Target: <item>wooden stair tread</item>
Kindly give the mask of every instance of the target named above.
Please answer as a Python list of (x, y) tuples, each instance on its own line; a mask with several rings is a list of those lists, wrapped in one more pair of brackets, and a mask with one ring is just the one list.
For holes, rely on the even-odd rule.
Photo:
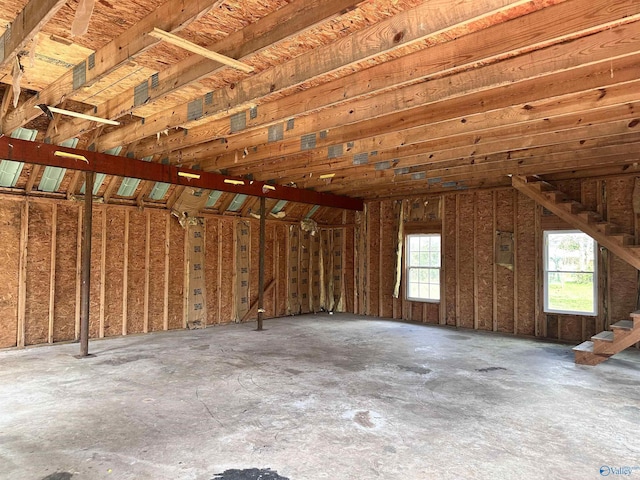
[(603, 331), (591, 337), (592, 340), (595, 340), (609, 342), (613, 342), (614, 337), (614, 333), (611, 331)]
[(577, 346), (572, 348), (573, 351), (588, 352), (593, 353), (593, 342), (591, 341), (586, 341)]
[(619, 321), (614, 324), (610, 325), (610, 328), (614, 329), (631, 330), (633, 329), (634, 325), (633, 326), (633, 321), (629, 320), (623, 320)]

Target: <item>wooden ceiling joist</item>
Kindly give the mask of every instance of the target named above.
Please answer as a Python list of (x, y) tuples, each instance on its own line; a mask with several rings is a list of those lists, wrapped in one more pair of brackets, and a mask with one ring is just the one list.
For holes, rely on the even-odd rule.
[[(55, 166), (71, 170), (88, 171), (122, 177), (128, 177), (183, 186), (245, 194), (249, 196), (275, 198), (300, 203), (329, 206), (346, 209), (361, 210), (363, 204), (359, 198), (342, 197), (284, 186), (278, 186), (274, 189), (265, 188), (265, 182), (245, 180), (219, 174), (180, 168), (164, 164), (147, 162), (129, 158), (82, 150), (66, 148), (54, 145), (33, 142), (1, 136), (0, 141), (0, 158), (39, 165)], [(242, 185), (235, 184), (240, 180), (244, 181)], [(60, 151), (69, 155), (59, 155)]]
[[(244, 58), (297, 35), (320, 23), (352, 9), (363, 0), (312, 0), (298, 0), (293, 2), (239, 31), (232, 33), (218, 42), (206, 47), (228, 57)], [(176, 91), (217, 72), (220, 68), (219, 63), (196, 55), (192, 55), (160, 72), (157, 79), (157, 85), (150, 89), (148, 102), (155, 102)], [(96, 107), (96, 114), (104, 118), (115, 119), (135, 111), (140, 105), (134, 103), (135, 89), (131, 88), (112, 100)], [(60, 127), (54, 143), (70, 137), (78, 130), (86, 131), (92, 125), (86, 122), (74, 121)]]
[(160, 41), (145, 34), (158, 27), (171, 32), (180, 30), (209, 11), (223, 1), (221, 0), (204, 0), (196, 2), (185, 2), (181, 0), (169, 0), (145, 17), (122, 34), (97, 51), (82, 64), (68, 71), (56, 81), (30, 99), (3, 119), (3, 131), (10, 132), (37, 117), (42, 111), (36, 112), (35, 108), (39, 103), (54, 107), (83, 87), (92, 84)]
[(11, 23), (5, 32), (0, 38), (2, 45), (2, 58), (0, 58), (0, 68), (7, 64), (17, 55), (26, 48), (29, 43), (49, 20), (54, 17), (59, 10), (67, 3), (67, 0), (29, 0), (23, 9)]
[[(547, 47), (538, 59), (522, 55), (522, 49), (530, 47), (530, 37), (514, 36), (511, 32), (522, 30), (524, 19), (518, 18), (431, 48), (428, 57), (420, 51), (286, 97), (259, 106), (253, 119), (247, 119), (246, 130), (229, 136), (229, 119), (213, 120), (204, 125), (189, 129), (186, 134), (174, 133), (155, 142), (149, 139), (140, 143), (136, 153), (141, 156), (167, 149), (174, 150), (174, 156), (197, 161), (199, 153), (208, 157), (221, 151), (241, 150), (251, 145), (266, 146), (270, 127), (295, 117), (295, 129), (283, 132), (285, 137), (332, 128), (337, 124), (350, 123), (372, 116), (382, 115), (385, 104), (389, 110), (397, 110), (399, 104), (409, 108), (421, 99), (433, 101), (444, 94), (455, 96), (450, 90), (452, 84), (466, 93), (471, 86), (477, 90), (516, 80), (525, 76), (529, 78), (548, 72), (571, 68), (584, 60), (571, 54), (575, 51), (590, 51), (592, 45), (609, 41), (605, 38), (582, 41), (564, 49), (564, 64), (561, 52)], [(592, 2), (579, 1), (561, 4), (527, 15), (529, 29), (539, 45), (552, 45), (566, 42), (569, 34), (577, 29), (584, 34), (600, 31), (622, 21), (629, 22), (640, 18), (637, 5), (624, 5), (625, 19), (619, 20), (619, 11), (604, 8), (600, 0), (592, 11)], [(227, 141), (222, 149), (216, 142), (202, 143), (212, 138), (224, 137)], [(320, 125), (308, 114), (318, 112), (326, 124)], [(593, 49), (600, 58), (609, 58), (608, 53)], [(404, 98), (400, 98), (398, 93), (392, 90), (403, 86)], [(536, 66), (536, 72), (522, 67), (527, 64)], [(472, 69), (478, 62), (488, 66), (480, 69)], [(552, 22), (557, 18), (564, 18), (566, 23)], [(586, 9), (593, 14), (585, 17), (581, 15)], [(332, 108), (324, 115), (320, 109)], [(475, 78), (482, 79), (486, 85), (480, 84)], [(429, 80), (426, 92), (423, 82)], [(610, 38), (617, 34), (608, 33)]]
[[(514, 8), (526, 2), (522, 0), (478, 0), (467, 3), (455, 4), (455, 8), (441, 9), (439, 2), (434, 0), (399, 14), (392, 18), (339, 40), (328, 46), (310, 51), (283, 64), (255, 75), (230, 89), (217, 90), (204, 107), (199, 119), (223, 113), (227, 114), (250, 108), (267, 96), (296, 87), (315, 77), (335, 73), (385, 53), (422, 42), (440, 32), (454, 26), (484, 17), (490, 13), (503, 14), (507, 7)], [(140, 123), (126, 126), (104, 135), (98, 140), (97, 147), (103, 150), (151, 136), (166, 129), (188, 124), (188, 103), (170, 110), (160, 112)]]

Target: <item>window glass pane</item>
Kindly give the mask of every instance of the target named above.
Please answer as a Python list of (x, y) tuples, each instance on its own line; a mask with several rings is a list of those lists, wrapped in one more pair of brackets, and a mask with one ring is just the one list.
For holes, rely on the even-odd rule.
[(440, 298), (440, 286), (438, 285), (431, 285), (430, 288), (430, 298), (434, 300), (439, 300)]
[(435, 301), (439, 300), (440, 290), (440, 234), (425, 234), (423, 235), (407, 235), (407, 295), (410, 299), (430, 301)]
[(586, 234), (579, 232), (547, 232), (547, 264), (546, 266), (548, 271), (583, 272), (594, 272), (594, 240)]
[(547, 308), (551, 310), (577, 312), (591, 313), (595, 311), (594, 300), (594, 275), (590, 273), (547, 272)]

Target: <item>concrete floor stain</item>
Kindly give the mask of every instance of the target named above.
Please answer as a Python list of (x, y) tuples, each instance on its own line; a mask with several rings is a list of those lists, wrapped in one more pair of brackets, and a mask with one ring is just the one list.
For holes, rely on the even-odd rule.
[(249, 469), (245, 469), (241, 470), (235, 469), (226, 470), (225, 472), (215, 475), (212, 480), (290, 480), (286, 477), (280, 476), (277, 472), (270, 469), (262, 469), (253, 468)]
[(485, 373), (495, 371), (505, 370), (506, 371), (507, 369), (503, 367), (488, 367), (484, 368), (476, 369), (477, 372)]
[(73, 476), (74, 475), (68, 472), (56, 472), (45, 477), (41, 480), (70, 480)]
[(423, 367), (411, 366), (398, 365), (398, 368), (405, 371), (414, 373), (422, 375), (426, 375), (430, 373), (431, 373), (432, 370)]

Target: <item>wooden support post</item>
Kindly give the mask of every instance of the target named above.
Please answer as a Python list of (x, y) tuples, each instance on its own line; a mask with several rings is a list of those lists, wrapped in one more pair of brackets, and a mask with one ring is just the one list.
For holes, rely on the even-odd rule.
[(150, 211), (147, 209), (146, 216), (145, 257), (145, 281), (144, 285), (143, 328), (144, 333), (149, 333), (149, 305), (150, 283), (150, 252), (151, 230), (151, 224)]
[(258, 303), (257, 326), (257, 330), (259, 331), (263, 330), (264, 302), (264, 287), (265, 265), (265, 259), (266, 251), (265, 253), (266, 239), (266, 201), (265, 197), (260, 197), (260, 219), (259, 236), (259, 266), (258, 289)]
[(89, 355), (88, 351), (89, 331), (90, 284), (91, 266), (91, 245), (93, 196), (91, 193), (93, 190), (95, 173), (91, 171), (85, 172), (86, 192), (84, 204), (84, 216), (82, 242), (82, 252), (81, 309), (80, 338), (80, 357), (85, 357)]
[(18, 315), (17, 338), (17, 347), (21, 348), (25, 346), (26, 296), (26, 277), (27, 261), (28, 239), (29, 211), (29, 202), (27, 199), (22, 207), (20, 238), (20, 245), (19, 274), (18, 283), (19, 287), (18, 292)]
[(49, 294), (49, 313), (48, 336), (48, 343), (52, 344), (54, 340), (54, 320), (55, 298), (55, 285), (56, 263), (57, 224), (57, 204), (53, 203), (52, 208), (51, 242), (51, 251), (50, 255), (51, 261), (50, 265)]

